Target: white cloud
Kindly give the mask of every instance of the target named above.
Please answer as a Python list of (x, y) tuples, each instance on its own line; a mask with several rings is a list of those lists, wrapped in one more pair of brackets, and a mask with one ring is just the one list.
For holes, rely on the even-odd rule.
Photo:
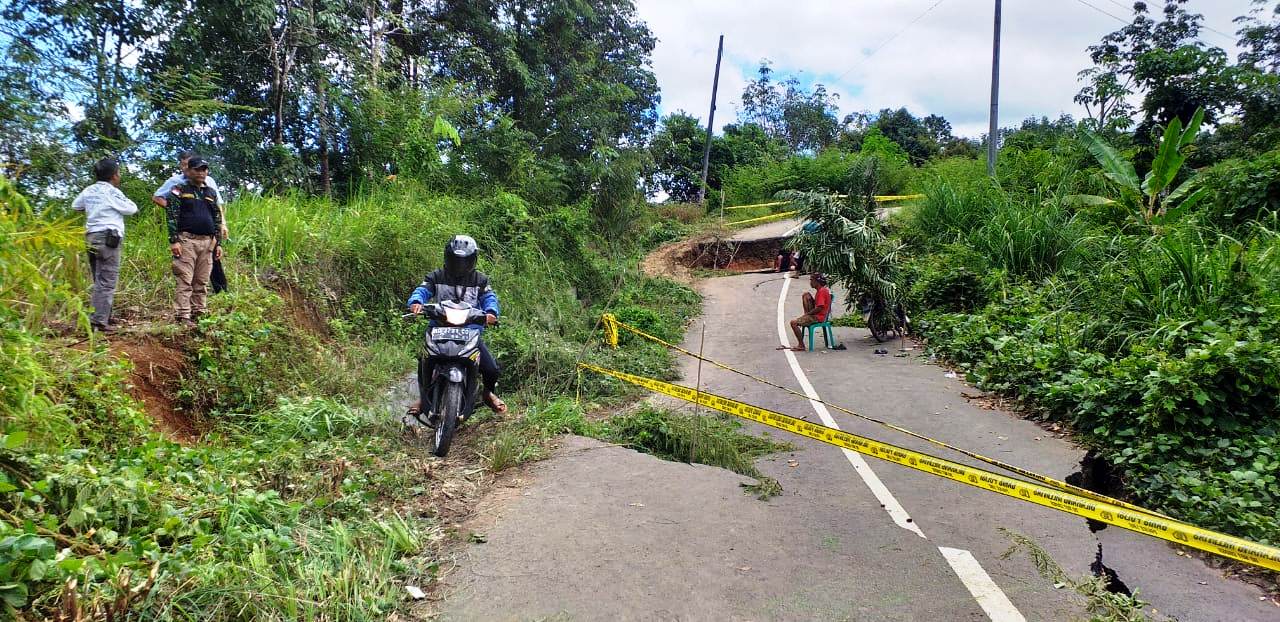
[[(777, 1), (637, 0), (637, 9), (659, 40), (652, 58), (662, 94), (662, 114), (682, 110), (706, 120), (718, 33), (726, 35), (716, 123), (718, 128), (735, 120), (743, 87), (753, 78), (758, 60), (768, 57), (777, 73), (823, 83), (839, 95), (842, 113), (905, 106), (918, 115), (933, 113), (944, 115), (960, 134), (972, 136), (985, 132), (989, 98), (993, 1), (989, 0), (946, 0), (885, 45), (886, 41), (938, 0), (858, 1), (801, 0)], [(1122, 23), (1087, 6), (1082, 0), (1004, 0), (1003, 7), (1001, 91), (1001, 125), (1014, 125), (1027, 116), (1083, 115), (1083, 110), (1070, 100), (1079, 88), (1075, 74), (1090, 64), (1085, 49)], [(1249, 11), (1250, 0), (1190, 0), (1188, 9), (1205, 14), (1205, 25), (1231, 35), (1238, 28), (1230, 20)], [(1086, 0), (1091, 5), (1120, 17), (1128, 17), (1128, 0)], [(1234, 53), (1233, 38), (1202, 31), (1203, 40)], [(869, 60), (865, 55), (884, 44)]]

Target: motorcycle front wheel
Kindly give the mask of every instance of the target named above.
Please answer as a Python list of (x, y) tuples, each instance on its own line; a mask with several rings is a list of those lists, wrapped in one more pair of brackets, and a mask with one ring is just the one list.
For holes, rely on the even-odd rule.
[(462, 385), (454, 383), (448, 383), (444, 389), (440, 406), (440, 418), (435, 430), (432, 452), (435, 456), (443, 458), (447, 455), (456, 430), (462, 405)]

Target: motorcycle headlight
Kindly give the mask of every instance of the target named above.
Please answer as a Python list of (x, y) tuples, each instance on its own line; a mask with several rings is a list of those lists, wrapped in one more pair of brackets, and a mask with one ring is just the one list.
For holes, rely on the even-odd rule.
[(448, 324), (456, 326), (464, 325), (466, 322), (470, 311), (466, 309), (445, 309), (445, 319)]

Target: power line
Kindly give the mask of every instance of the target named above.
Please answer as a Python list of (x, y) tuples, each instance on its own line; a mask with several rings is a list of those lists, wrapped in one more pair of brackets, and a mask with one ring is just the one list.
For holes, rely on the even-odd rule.
[[(1200, 28), (1221, 36), (1235, 43), (1237, 39), (1233, 36), (1205, 24), (1201, 24)], [(1106, 0), (1111, 4), (1126, 10), (1132, 12), (1133, 8), (1115, 0)], [(1096, 7), (1089, 6), (1127, 24), (1129, 20), (1125, 20), (1109, 13), (1102, 11)]]
[(1112, 18), (1124, 24), (1128, 24), (1129, 20), (1120, 17), (1086, 1), (1087, 0), (1078, 0), (1076, 1), (1096, 11)]
[(946, 0), (938, 0), (913, 19), (905, 26), (880, 44), (867, 55), (860, 59), (858, 63), (835, 78), (832, 82), (837, 82), (846, 75), (858, 68), (882, 49), (906, 31)]

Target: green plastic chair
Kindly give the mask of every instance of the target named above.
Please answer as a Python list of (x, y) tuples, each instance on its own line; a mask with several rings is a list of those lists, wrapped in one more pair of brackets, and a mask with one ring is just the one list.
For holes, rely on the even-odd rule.
[(838, 344), (834, 339), (833, 327), (829, 319), (826, 321), (812, 324), (807, 327), (808, 333), (808, 351), (814, 351), (815, 330), (821, 327), (823, 331), (824, 345), (829, 349)]
[(839, 344), (835, 339), (831, 321), (834, 315), (835, 303), (834, 292), (830, 302), (830, 307), (825, 321), (809, 325), (807, 328), (808, 332), (808, 351), (814, 351), (814, 343), (815, 331), (821, 327), (823, 331), (824, 344), (828, 350)]

